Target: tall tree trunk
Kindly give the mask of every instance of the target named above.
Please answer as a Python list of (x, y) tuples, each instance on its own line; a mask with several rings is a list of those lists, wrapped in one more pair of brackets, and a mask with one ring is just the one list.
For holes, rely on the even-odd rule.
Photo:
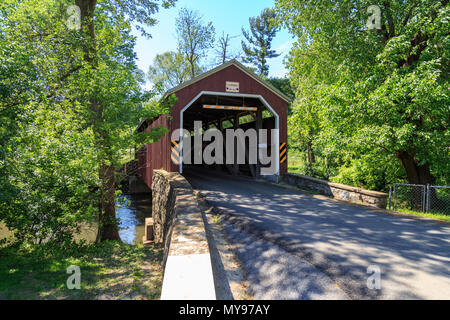
[(309, 167), (311, 167), (314, 162), (315, 164), (315, 158), (314, 153), (312, 149), (312, 141), (308, 141), (307, 146), (307, 159)]
[[(408, 183), (413, 184), (425, 185), (430, 184), (434, 184), (435, 180), (431, 173), (428, 163), (422, 165), (418, 165), (417, 161), (406, 151), (400, 151), (395, 154), (401, 161), (407, 173)], [(428, 196), (428, 200), (430, 204), (430, 209), (431, 211), (444, 205), (442, 201), (438, 196), (435, 188), (431, 188)], [(417, 193), (413, 195), (413, 190), (411, 190), (412, 195), (411, 196), (411, 209), (418, 211), (422, 211), (422, 205), (420, 200), (413, 200), (417, 198)]]
[(101, 189), (100, 202), (100, 207), (99, 228), (97, 237), (97, 241), (120, 240), (117, 223), (116, 217), (115, 204), (115, 180), (114, 167), (112, 164), (108, 164), (103, 163), (100, 168)]
[(407, 151), (401, 150), (403, 151), (397, 151), (396, 155), (401, 162), (406, 172), (409, 184), (422, 184), (420, 185), (432, 184), (434, 183), (434, 179), (431, 173), (428, 163), (422, 164), (424, 165), (419, 165), (414, 156)]
[(195, 65), (195, 58), (193, 54), (194, 53), (191, 53), (188, 59), (189, 65), (190, 65), (191, 79), (195, 78), (196, 74)]
[[(99, 229), (97, 237), (97, 241), (114, 240), (120, 241), (120, 237), (118, 232), (115, 208), (115, 180), (114, 167), (112, 163), (112, 158), (109, 154), (109, 144), (107, 143), (106, 134), (101, 128), (104, 121), (102, 102), (93, 97), (89, 99), (92, 113), (92, 119), (93, 131), (96, 138), (96, 143), (97, 151), (100, 155), (98, 160), (100, 165), (99, 177), (101, 182), (99, 210)], [(84, 48), (85, 54), (84, 60), (95, 70), (98, 66), (97, 57), (94, 16), (97, 0), (76, 0), (76, 5), (80, 6), (82, 27), (88, 27), (82, 32), (87, 31), (88, 42)], [(105, 154), (109, 155), (109, 159), (105, 159)]]

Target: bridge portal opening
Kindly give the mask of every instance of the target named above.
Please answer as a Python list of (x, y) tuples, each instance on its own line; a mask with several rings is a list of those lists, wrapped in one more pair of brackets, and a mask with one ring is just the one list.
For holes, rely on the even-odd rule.
[[(190, 166), (196, 167), (196, 171), (212, 173), (222, 171), (226, 174), (271, 178), (276, 181), (287, 172), (288, 151), (287, 146), (287, 121), (288, 107), (291, 99), (236, 60), (231, 60), (169, 90), (163, 95), (162, 100), (166, 101), (173, 96), (177, 98), (169, 114), (143, 120), (138, 127), (137, 131), (148, 131), (166, 129), (167, 133), (159, 140), (147, 145), (136, 151), (137, 174), (148, 186), (152, 187), (154, 170), (164, 169), (169, 172), (182, 172)], [(195, 159), (199, 155), (206, 155), (211, 143), (215, 141), (215, 137), (200, 143), (200, 148), (195, 151), (194, 144), (183, 146), (184, 134), (194, 140), (196, 136), (194, 132), (207, 133), (213, 130), (221, 132), (224, 139), (224, 146), (222, 150), (223, 162), (213, 162)], [(252, 130), (256, 132), (256, 142), (244, 135), (244, 142), (239, 145), (234, 136), (227, 139), (226, 131), (240, 131), (245, 133)], [(239, 150), (227, 147), (229, 141), (234, 139)], [(266, 131), (265, 139), (261, 139), (258, 130)], [(200, 129), (195, 127), (200, 121)], [(215, 156), (215, 149), (210, 155)], [(238, 152), (243, 149), (243, 155)]]
[[(202, 92), (181, 110), (180, 115), (179, 161), (179, 173), (194, 167), (227, 172), (232, 175), (244, 175), (256, 178), (265, 175), (278, 176), (280, 164), (279, 149), (279, 116), (271, 106), (266, 102), (262, 96), (236, 93), (210, 92)], [(187, 137), (191, 143), (185, 142)]]

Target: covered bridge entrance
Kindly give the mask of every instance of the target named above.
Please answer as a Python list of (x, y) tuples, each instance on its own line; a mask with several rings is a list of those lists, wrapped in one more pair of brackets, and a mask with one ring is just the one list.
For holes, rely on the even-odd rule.
[[(162, 99), (167, 99), (172, 95), (176, 95), (177, 101), (172, 109), (170, 116), (161, 116), (156, 119), (150, 119), (142, 122), (138, 130), (148, 130), (162, 126), (168, 129), (169, 133), (157, 142), (146, 146), (136, 153), (138, 174), (149, 187), (152, 183), (153, 169), (163, 169), (169, 172), (182, 172), (189, 166), (207, 167), (235, 175), (242, 174), (257, 177), (268, 175), (277, 177), (287, 172), (287, 107), (290, 99), (235, 60), (232, 60), (168, 91)], [(239, 140), (238, 134), (242, 134), (243, 139)], [(214, 158), (208, 160), (208, 154)]]

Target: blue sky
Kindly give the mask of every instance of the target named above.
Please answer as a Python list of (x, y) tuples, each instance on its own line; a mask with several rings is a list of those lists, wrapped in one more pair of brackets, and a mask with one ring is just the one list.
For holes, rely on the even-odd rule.
[[(147, 30), (153, 35), (151, 39), (140, 36), (138, 32), (134, 34), (138, 36), (135, 49), (138, 57), (138, 64), (139, 68), (146, 72), (151, 64), (156, 55), (168, 51), (173, 51), (177, 49), (175, 22), (177, 16), (180, 8), (184, 7), (198, 11), (202, 16), (205, 23), (211, 21), (216, 29), (216, 38), (224, 32), (238, 37), (232, 40), (232, 52), (238, 52), (241, 48), (241, 39), (243, 39), (241, 28), (245, 27), (247, 30), (249, 25), (248, 18), (259, 15), (264, 8), (269, 7), (273, 7), (274, 0), (178, 0), (175, 7), (168, 10), (163, 8), (155, 17), (159, 24)], [(272, 43), (272, 48), (281, 53), (280, 57), (269, 60), (270, 70), (270, 76), (284, 76), (286, 72), (283, 62), (283, 59), (288, 52), (293, 41), (292, 38), (286, 30), (280, 30)], [(207, 59), (206, 62), (212, 62), (212, 59)]]

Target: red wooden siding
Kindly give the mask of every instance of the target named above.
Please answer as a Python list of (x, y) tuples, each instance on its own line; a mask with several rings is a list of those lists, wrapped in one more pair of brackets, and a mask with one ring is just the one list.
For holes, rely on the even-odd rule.
[[(147, 145), (137, 153), (138, 170), (138, 174), (145, 183), (151, 188), (153, 174), (153, 170), (162, 169), (170, 171), (170, 133), (166, 133), (166, 135), (157, 142)], [(167, 128), (170, 132), (170, 122), (167, 116), (161, 116), (150, 124), (146, 131), (150, 131), (153, 128), (162, 127)]]
[[(246, 94), (261, 95), (266, 101), (277, 113), (279, 117), (280, 143), (287, 142), (287, 102), (276, 94), (241, 70), (235, 65), (232, 64), (227, 67), (202, 79), (179, 90), (175, 93), (179, 100), (171, 110), (172, 121), (165, 117), (161, 117), (154, 121), (146, 130), (162, 125), (170, 130), (170, 133), (156, 143), (149, 145), (144, 155), (140, 155), (137, 163), (145, 168), (140, 167), (139, 174), (149, 187), (151, 186), (152, 178), (154, 169), (164, 169), (170, 172), (175, 172), (179, 171), (179, 166), (171, 162), (170, 155), (171, 140), (170, 139), (172, 132), (180, 127), (180, 111), (198, 95), (201, 91), (222, 92), (226, 92), (226, 81), (239, 82), (240, 86), (240, 94)], [(280, 174), (287, 174), (287, 161), (280, 165)]]

